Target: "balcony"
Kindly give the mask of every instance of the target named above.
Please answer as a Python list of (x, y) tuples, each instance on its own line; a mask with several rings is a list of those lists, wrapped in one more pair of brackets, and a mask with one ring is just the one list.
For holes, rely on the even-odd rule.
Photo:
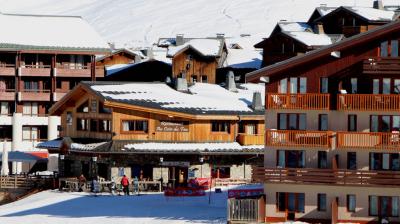
[(400, 133), (398, 132), (387, 133), (379, 132), (337, 132), (337, 148), (345, 148), (368, 149), (400, 149)]
[(360, 111), (400, 111), (400, 95), (392, 94), (340, 94), (339, 93), (337, 103), (338, 101), (337, 110)]
[(105, 75), (105, 67), (103, 66), (96, 66), (95, 71), (96, 77), (104, 77)]
[(267, 109), (283, 109), (318, 110), (329, 110), (330, 106), (330, 99), (329, 94), (308, 93), (306, 94), (278, 94), (275, 93), (267, 95)]
[(50, 90), (23, 90), (23, 91), (18, 93), (18, 100), (21, 101), (50, 101)]
[(238, 134), (237, 139), (238, 143), (242, 145), (264, 145), (265, 143), (264, 139), (264, 135), (262, 134), (251, 135), (249, 134)]
[(19, 75), (22, 76), (26, 76), (45, 77), (49, 77), (51, 73), (51, 66), (49, 65), (24, 65), (24, 66), (20, 68), (20, 72)]
[(0, 90), (0, 101), (14, 101), (15, 99), (15, 89), (4, 89), (6, 90), (2, 89), (4, 90)]
[(15, 76), (16, 71), (15, 66), (14, 64), (0, 64), (0, 76)]
[(253, 182), (282, 183), (295, 184), (315, 184), (338, 185), (367, 186), (398, 186), (400, 183), (400, 171), (375, 171), (353, 170), (325, 169), (295, 168), (275, 168), (253, 167), (252, 172), (252, 176)]
[(374, 74), (378, 75), (389, 74), (399, 74), (400, 72), (400, 57), (395, 58), (393, 57), (371, 57), (369, 58), (364, 60), (363, 63), (363, 73), (366, 74)]
[(266, 130), (266, 146), (289, 147), (312, 147), (327, 148), (331, 147), (331, 139), (332, 133), (325, 131), (313, 131), (291, 130)]

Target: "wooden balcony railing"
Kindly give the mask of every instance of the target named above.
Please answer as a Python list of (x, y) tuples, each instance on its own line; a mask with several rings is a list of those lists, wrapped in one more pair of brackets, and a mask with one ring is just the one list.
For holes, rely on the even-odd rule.
[(15, 99), (15, 94), (16, 96), (15, 89), (5, 89), (1, 90), (0, 88), (0, 100), (7, 101), (14, 101)]
[(374, 186), (398, 186), (400, 183), (400, 171), (375, 171), (353, 170), (331, 169), (321, 169), (299, 168), (275, 168), (253, 167), (252, 172), (252, 176), (253, 182), (285, 183), (319, 184), (336, 185)]
[(16, 72), (15, 65), (13, 64), (0, 64), (0, 75), (3, 76), (15, 76)]
[(337, 148), (346, 148), (369, 149), (400, 149), (400, 132), (390, 132), (386, 133), (378, 132), (337, 132)]
[(340, 110), (346, 110), (367, 111), (400, 111), (400, 95), (392, 94), (388, 95), (384, 94), (339, 94), (337, 102), (338, 102), (337, 109)]
[(51, 66), (49, 65), (23, 65), (20, 70), (20, 75), (23, 76), (35, 76), (46, 77), (50, 76), (51, 72)]
[(254, 134), (256, 135), (244, 134), (240, 133), (239, 135), (238, 133), (237, 139), (238, 143), (242, 145), (264, 145), (265, 143), (264, 139), (264, 135), (262, 134)]
[(400, 72), (400, 57), (369, 57), (363, 61), (363, 73), (368, 74), (376, 74), (380, 75), (385, 74), (399, 74)]
[(68, 65), (57, 65), (56, 70), (56, 76), (59, 77), (90, 77), (91, 75), (91, 70), (90, 66), (86, 66)]
[(279, 94), (273, 93), (267, 95), (267, 109), (293, 109), (316, 110), (329, 110), (330, 103), (330, 99), (329, 94), (310, 93), (304, 94)]
[(50, 101), (50, 90), (46, 90), (30, 89), (25, 89), (18, 93), (18, 100), (21, 101)]
[(266, 146), (273, 146), (296, 147), (321, 147), (325, 148), (327, 147), (331, 147), (331, 139), (332, 133), (325, 131), (313, 131), (291, 130), (266, 130)]

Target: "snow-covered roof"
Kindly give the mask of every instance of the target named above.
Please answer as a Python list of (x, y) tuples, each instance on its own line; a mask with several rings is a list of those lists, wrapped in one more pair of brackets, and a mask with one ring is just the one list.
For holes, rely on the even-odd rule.
[(228, 49), (228, 53), (226, 59), (224, 63), (224, 67), (239, 68), (251, 68), (258, 69), (261, 67), (262, 61), (262, 57), (261, 52), (257, 50), (243, 49)]
[(170, 46), (168, 47), (167, 56), (169, 57), (173, 57), (189, 48), (192, 49), (200, 54), (205, 57), (219, 57), (221, 52), (221, 49), (223, 45), (223, 40), (217, 39), (211, 39), (206, 38), (202, 39), (193, 39), (181, 45), (177, 46)]
[(172, 153), (177, 152), (182, 153), (190, 153), (197, 152), (202, 153), (207, 152), (211, 153), (220, 152), (236, 152), (241, 153), (250, 152), (254, 152), (263, 153), (264, 145), (255, 145), (243, 146), (236, 142), (222, 143), (171, 143), (149, 142), (145, 143), (140, 143), (128, 144), (124, 146), (124, 150), (139, 152), (149, 152), (147, 153), (155, 152)]
[(328, 45), (333, 43), (333, 41), (329, 35), (325, 34), (316, 34), (312, 32), (282, 32), (284, 33), (291, 37), (308, 46), (321, 46)]
[(238, 86), (237, 92), (230, 91), (216, 84), (196, 83), (188, 88), (187, 93), (177, 91), (164, 83), (119, 83), (97, 82), (83, 82), (82, 85), (88, 85), (90, 89), (96, 92), (107, 100), (120, 102), (137, 106), (175, 111), (184, 113), (193, 114), (245, 114), (250, 115), (257, 114), (263, 114), (263, 111), (255, 111), (250, 107), (252, 102), (254, 92), (260, 92), (262, 96), (262, 100), (264, 100), (264, 85), (260, 84), (245, 84)]
[[(101, 142), (97, 143), (91, 143), (87, 144), (75, 143), (71, 143), (70, 148), (72, 150), (81, 150), (88, 151), (93, 150), (108, 143), (109, 142)], [(51, 140), (39, 143), (37, 146), (37, 148), (49, 149), (58, 149), (61, 147), (63, 140), (62, 138), (58, 138), (58, 139)]]
[(337, 7), (333, 7), (319, 6), (321, 7), (317, 7), (316, 9), (322, 17), (323, 16), (324, 16), (328, 14), (336, 9), (337, 9)]
[(4, 14), (0, 13), (0, 26), (2, 30), (0, 37), (0, 49), (28, 49), (47, 50), (90, 51), (109, 51), (109, 46), (95, 30), (84, 20), (80, 17), (64, 16), (27, 15), (15, 14)]
[(395, 13), (394, 11), (382, 10), (369, 7), (343, 7), (366, 19), (370, 21), (392, 21), (393, 17), (394, 17)]
[(307, 23), (303, 22), (279, 22), (278, 25), (280, 27), (281, 31), (294, 32), (302, 32), (308, 30), (312, 30), (312, 29)]

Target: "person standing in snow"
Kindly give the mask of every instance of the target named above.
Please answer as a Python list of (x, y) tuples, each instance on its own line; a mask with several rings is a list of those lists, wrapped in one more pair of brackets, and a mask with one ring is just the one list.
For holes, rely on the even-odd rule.
[(121, 180), (121, 184), (123, 188), (123, 191), (125, 195), (129, 195), (129, 181), (127, 177), (125, 176), (127, 175), (124, 175)]
[(84, 175), (82, 174), (81, 174), (78, 179), (79, 183), (79, 192), (82, 192), (83, 190), (84, 185), (85, 185), (87, 180), (86, 179)]

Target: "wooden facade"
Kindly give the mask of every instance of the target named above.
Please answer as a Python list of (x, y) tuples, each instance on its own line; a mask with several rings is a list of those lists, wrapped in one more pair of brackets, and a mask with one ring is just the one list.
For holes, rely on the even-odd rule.
[[(336, 220), (342, 222), (373, 223), (385, 218), (394, 223), (399, 222), (399, 215), (391, 208), (380, 207), (376, 213), (373, 208), (380, 206), (370, 198), (388, 198), (394, 201), (393, 207), (399, 206), (398, 198), (399, 192), (397, 185), (400, 169), (395, 158), (400, 158), (400, 111), (398, 107), (398, 99), (400, 83), (400, 75), (397, 70), (399, 60), (400, 22), (396, 21), (311, 52), (301, 57), (292, 58), (277, 64), (271, 65), (246, 75), (249, 82), (259, 82), (260, 78), (270, 81), (266, 84), (266, 136), (266, 146), (264, 167), (252, 169), (254, 181), (265, 183), (266, 205), (266, 220), (306, 220), (311, 223), (323, 221), (330, 222)], [(294, 208), (284, 203), (295, 203)], [(385, 216), (385, 211), (393, 215)]]
[(118, 64), (132, 64), (136, 63), (140, 56), (128, 50), (122, 49), (118, 50), (116, 50), (110, 54), (108, 55), (103, 56), (97, 59), (96, 60), (96, 66), (101, 66), (103, 67), (110, 66)]

